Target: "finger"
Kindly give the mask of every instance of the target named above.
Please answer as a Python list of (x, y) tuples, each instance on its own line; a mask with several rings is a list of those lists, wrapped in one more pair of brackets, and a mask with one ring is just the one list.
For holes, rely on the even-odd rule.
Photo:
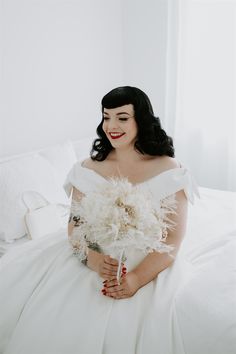
[(109, 293), (105, 287), (103, 293), (104, 295), (117, 300), (120, 299), (122, 299), (130, 297), (125, 291), (122, 291), (113, 293)]
[(122, 268), (122, 273), (125, 274), (127, 273), (127, 269), (124, 265)]
[(118, 286), (122, 288), (124, 288), (126, 283), (126, 281), (122, 275), (121, 276), (118, 280), (116, 275), (114, 278), (113, 276), (113, 280), (112, 278), (108, 283), (107, 281), (107, 287), (111, 287)]
[(112, 294), (118, 294), (122, 293), (122, 295), (125, 291), (125, 289), (121, 286), (115, 286), (111, 287), (105, 287), (105, 288), (107, 292), (107, 293)]
[(110, 280), (111, 281), (106, 282), (106, 287), (108, 288), (113, 287), (119, 285), (116, 278), (114, 279), (114, 278)]
[(117, 271), (118, 267), (109, 265), (105, 263), (104, 263), (102, 267), (105, 271), (112, 272), (115, 274), (117, 273)]
[(114, 295), (110, 297), (113, 297), (115, 299), (122, 299), (130, 297), (127, 295), (129, 294), (125, 294), (125, 293), (121, 295)]
[(103, 267), (109, 270), (116, 271), (117, 271), (118, 267), (117, 265), (114, 265), (107, 263), (105, 261), (102, 263), (102, 267)]
[(118, 266), (119, 262), (115, 259), (110, 257), (111, 256), (105, 256), (104, 259), (105, 263), (116, 266)]
[(100, 275), (102, 278), (108, 282), (114, 279), (114, 275), (111, 275), (104, 273), (101, 272)]
[(120, 298), (125, 296), (127, 294), (123, 291), (125, 290), (119, 290), (121, 291), (113, 292), (106, 292), (106, 294), (111, 296), (115, 298)]
[(100, 273), (102, 276), (108, 276), (110, 280), (111, 279), (115, 279), (116, 277), (116, 271), (115, 273), (113, 272), (112, 272), (101, 270)]
[(110, 267), (114, 268), (118, 268), (118, 264), (117, 264), (106, 259), (104, 259), (104, 264), (105, 264)]
[(106, 281), (110, 281), (112, 278), (109, 276), (105, 275), (101, 275), (102, 279), (104, 279)]

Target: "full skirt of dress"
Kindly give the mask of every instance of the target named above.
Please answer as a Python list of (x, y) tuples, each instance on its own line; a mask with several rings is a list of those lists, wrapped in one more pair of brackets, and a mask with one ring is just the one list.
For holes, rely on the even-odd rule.
[[(183, 345), (177, 320), (174, 299), (178, 292), (188, 279), (191, 265), (185, 261), (177, 258), (174, 265), (159, 274), (158, 278), (143, 287), (132, 297), (128, 299), (116, 300), (105, 296), (101, 293), (102, 285), (102, 278), (79, 262), (77, 258), (73, 256), (65, 234), (61, 233), (57, 242), (44, 250), (34, 251), (26, 259), (24, 254), (18, 258), (17, 262), (11, 262), (4, 267), (4, 273), (1, 277), (0, 296), (1, 318), (0, 322), (1, 354), (99, 354), (119, 354), (146, 353), (153, 354), (184, 353)], [(14, 267), (14, 276), (7, 276), (12, 273), (12, 267)], [(135, 262), (135, 254), (131, 255)]]
[(17, 260), (6, 262), (1, 269), (0, 294), (0, 354), (147, 354), (235, 354), (235, 299), (233, 295), (235, 288), (232, 283), (236, 273), (229, 267), (225, 267), (226, 260), (235, 255), (235, 244), (230, 237), (219, 244), (218, 252), (215, 244), (192, 256), (191, 262), (186, 260), (180, 252), (174, 263), (159, 274), (157, 278), (142, 288), (132, 298), (117, 300), (102, 295), (102, 278), (82, 264), (73, 256), (65, 231), (55, 235), (51, 246), (46, 246), (47, 239), (42, 239), (37, 246), (33, 245), (17, 256)]

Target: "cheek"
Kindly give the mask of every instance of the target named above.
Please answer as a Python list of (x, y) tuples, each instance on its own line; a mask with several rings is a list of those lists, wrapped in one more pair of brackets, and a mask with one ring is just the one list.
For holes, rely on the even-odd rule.
[(135, 123), (134, 122), (130, 128), (130, 132), (134, 135), (137, 136), (138, 132), (137, 124)]
[(106, 125), (105, 120), (102, 125), (102, 128), (105, 133), (106, 131)]

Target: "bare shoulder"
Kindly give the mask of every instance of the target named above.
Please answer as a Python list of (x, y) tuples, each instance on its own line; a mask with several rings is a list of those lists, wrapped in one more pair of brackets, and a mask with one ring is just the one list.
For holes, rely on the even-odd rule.
[(95, 161), (90, 158), (86, 158), (88, 159), (83, 160), (82, 165), (81, 163), (82, 167), (85, 167), (90, 169), (94, 169), (94, 168), (96, 165), (96, 161)]
[(157, 171), (159, 173), (164, 172), (164, 171), (180, 167), (180, 163), (174, 158), (167, 156), (159, 156), (152, 160), (153, 166)]

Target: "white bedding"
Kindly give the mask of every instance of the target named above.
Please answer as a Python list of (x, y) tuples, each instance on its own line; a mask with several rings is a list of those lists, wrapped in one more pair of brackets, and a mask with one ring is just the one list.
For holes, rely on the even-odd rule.
[[(94, 137), (83, 139), (73, 143), (68, 141), (45, 149), (15, 156), (10, 156), (0, 160), (0, 240), (5, 241), (9, 243), (13, 241), (20, 240), (14, 244), (21, 244), (24, 236), (28, 233), (24, 223), (23, 218), (27, 210), (22, 200), (22, 194), (26, 191), (35, 191), (39, 193), (51, 203), (69, 204), (69, 201), (63, 188), (63, 184), (70, 169), (77, 160), (83, 158), (88, 155), (92, 142)], [(4, 252), (4, 248), (8, 249), (13, 247), (1, 242), (0, 247), (0, 254)], [(29, 200), (35, 205), (36, 200)]]
[(236, 192), (223, 191), (199, 187), (200, 195), (200, 199), (196, 199), (195, 204), (189, 206), (187, 233), (183, 243), (181, 251), (190, 257), (192, 257), (208, 245), (213, 245), (217, 246), (218, 242), (224, 242), (235, 237), (236, 238)]
[[(179, 252), (194, 268), (194, 272), (175, 298), (176, 308), (176, 318), (184, 339), (185, 354), (236, 354), (236, 247), (236, 193), (205, 188), (199, 188), (200, 199), (196, 198), (193, 206), (189, 204), (187, 231)], [(6, 280), (7, 269), (12, 269), (14, 274), (16, 265), (24, 270), (24, 265), (37, 263), (41, 272), (47, 262), (41, 264), (40, 256), (47, 249), (46, 254), (55, 247), (55, 251), (61, 245), (67, 245), (67, 233), (65, 228), (60, 231), (43, 237), (37, 240), (29, 240), (28, 236), (20, 237), (11, 243), (0, 240), (0, 254), (5, 253), (0, 259), (0, 272)], [(56, 161), (61, 178), (68, 172), (69, 165), (64, 168), (65, 158), (68, 154), (68, 146), (64, 146), (65, 152), (63, 159)], [(83, 150), (82, 143), (80, 156), (85, 157), (87, 147)], [(49, 153), (51, 160), (55, 154), (55, 148)], [(23, 273), (27, 273), (31, 271), (27, 265)], [(31, 277), (28, 286), (33, 286)], [(75, 159), (71, 155), (71, 162)], [(34, 276), (38, 277), (38, 270)]]
[[(181, 247), (180, 251), (194, 266), (194, 271), (189, 279), (177, 294), (175, 299), (176, 309), (175, 315), (181, 335), (186, 354), (234, 354), (236, 346), (235, 336), (236, 332), (236, 263), (235, 259), (236, 251), (236, 193), (200, 188), (201, 198), (195, 200), (194, 206), (189, 206), (189, 213), (187, 233)], [(54, 234), (48, 235), (38, 240), (29, 241), (19, 247), (14, 248), (0, 259), (0, 271), (11, 268), (11, 262), (17, 258), (37, 261), (42, 251), (48, 248), (49, 252), (53, 245), (58, 244), (58, 250), (61, 242), (67, 238), (66, 232), (63, 230)], [(180, 354), (176, 352), (170, 354)]]

